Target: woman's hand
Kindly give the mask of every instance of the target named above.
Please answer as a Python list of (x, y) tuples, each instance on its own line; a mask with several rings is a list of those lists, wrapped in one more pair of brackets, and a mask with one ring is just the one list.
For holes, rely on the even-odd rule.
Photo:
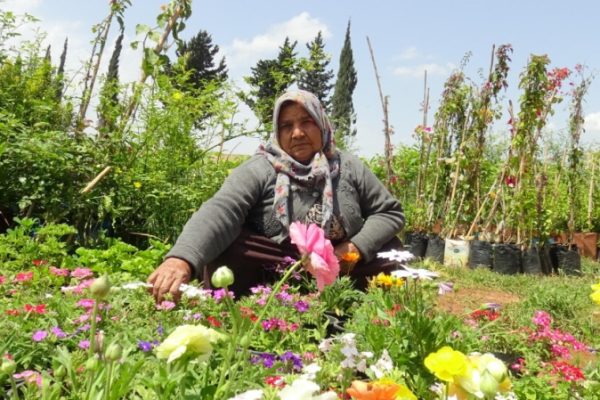
[(356, 264), (360, 261), (361, 257), (360, 251), (353, 243), (349, 241), (345, 241), (337, 245), (334, 250), (335, 254), (338, 259), (340, 263), (340, 273), (347, 275), (352, 271)]
[(168, 258), (149, 276), (147, 282), (153, 285), (151, 289), (153, 295), (157, 303), (162, 301), (167, 293), (171, 294), (175, 302), (179, 301), (181, 294), (179, 290), (180, 284), (187, 283), (191, 280), (192, 274), (192, 268), (186, 261), (176, 258)]

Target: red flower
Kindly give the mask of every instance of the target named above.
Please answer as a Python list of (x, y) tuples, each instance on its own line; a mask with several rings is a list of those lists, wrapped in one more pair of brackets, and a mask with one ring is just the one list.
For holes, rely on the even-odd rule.
[(32, 262), (36, 267), (39, 266), (43, 265), (47, 263), (47, 261), (45, 260), (35, 259), (37, 260), (33, 260)]
[(586, 379), (583, 373), (580, 369), (575, 366), (563, 361), (554, 361), (550, 363), (553, 368), (552, 373), (558, 375), (562, 375), (566, 382), (574, 382)]
[(513, 188), (516, 186), (517, 180), (515, 176), (507, 176), (504, 181), (505, 183), (508, 187)]
[(15, 309), (9, 309), (4, 312), (8, 315), (14, 316), (18, 316), (20, 314), (19, 310)]
[(45, 304), (33, 305), (29, 304), (25, 304), (24, 307), (24, 311), (28, 313), (39, 314), (45, 314), (46, 312), (46, 306)]
[(477, 321), (481, 321), (484, 320), (489, 321), (493, 321), (497, 319), (500, 315), (497, 311), (486, 309), (482, 309), (484, 310), (477, 310), (473, 311), (470, 315), (471, 318)]
[(221, 322), (217, 320), (217, 319), (212, 316), (209, 316), (206, 318), (209, 323), (214, 327), (221, 327)]
[(5, 276), (0, 275), (0, 284), (3, 284), (6, 280)]
[(265, 383), (270, 386), (278, 388), (282, 388), (286, 385), (285, 382), (282, 377), (277, 375), (272, 375), (274, 376), (267, 376), (265, 379)]
[(15, 277), (15, 281), (20, 282), (24, 282), (29, 281), (33, 279), (33, 271), (29, 271), (31, 272), (25, 272), (17, 273)]

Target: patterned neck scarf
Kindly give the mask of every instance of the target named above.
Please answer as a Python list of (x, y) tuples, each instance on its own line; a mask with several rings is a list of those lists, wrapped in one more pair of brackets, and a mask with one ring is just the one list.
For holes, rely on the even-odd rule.
[[(321, 227), (327, 232), (329, 227), (329, 223), (333, 213), (333, 192), (332, 181), (339, 173), (340, 160), (339, 153), (335, 147), (333, 129), (321, 103), (315, 95), (303, 90), (290, 90), (279, 97), (275, 104), (273, 115), (273, 130), (269, 144), (259, 146), (257, 154), (264, 155), (273, 166), (277, 174), (275, 186), (274, 207), (276, 216), (287, 232), (290, 223), (289, 208), (289, 201), (291, 180), (302, 186), (321, 191), (322, 195), (321, 199), (323, 218)], [(283, 103), (291, 101), (301, 104), (320, 128), (323, 148), (313, 156), (312, 160), (306, 165), (297, 161), (283, 150), (280, 146), (277, 131), (279, 114)]]

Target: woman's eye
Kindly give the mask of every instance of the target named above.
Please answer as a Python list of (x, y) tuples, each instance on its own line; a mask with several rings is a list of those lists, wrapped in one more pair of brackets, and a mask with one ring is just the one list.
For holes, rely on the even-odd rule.
[(279, 125), (278, 131), (281, 133), (289, 132), (291, 129), (292, 124), (284, 124), (280, 126)]

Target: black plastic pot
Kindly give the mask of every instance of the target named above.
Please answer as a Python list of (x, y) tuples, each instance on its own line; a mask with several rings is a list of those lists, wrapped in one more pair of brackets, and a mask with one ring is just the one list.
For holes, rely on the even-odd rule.
[(428, 239), (425, 253), (425, 257), (437, 262), (443, 264), (444, 260), (445, 240), (441, 238), (437, 235), (430, 235)]
[(548, 275), (549, 275), (556, 271), (556, 267), (553, 263), (551, 254), (552, 250), (551, 250), (554, 245), (549, 243), (545, 243), (539, 247), (539, 254), (541, 263), (542, 273)]
[(556, 253), (557, 259), (558, 270), (563, 272), (567, 275), (581, 275), (581, 257), (576, 249), (569, 248), (566, 246), (559, 246)]
[(494, 246), (493, 269), (496, 272), (503, 274), (513, 275), (521, 272), (521, 250), (516, 244), (497, 244)]
[(537, 246), (531, 246), (522, 253), (522, 265), (523, 273), (530, 274), (542, 274), (542, 263), (540, 258), (540, 254)]
[(493, 249), (492, 244), (486, 241), (472, 240), (470, 246), (470, 250), (468, 266), (472, 269), (479, 268), (492, 268), (493, 262)]
[(428, 240), (428, 238), (426, 234), (419, 232), (411, 232), (406, 235), (406, 240), (409, 247), (409, 251), (416, 257), (421, 258), (425, 256)]

